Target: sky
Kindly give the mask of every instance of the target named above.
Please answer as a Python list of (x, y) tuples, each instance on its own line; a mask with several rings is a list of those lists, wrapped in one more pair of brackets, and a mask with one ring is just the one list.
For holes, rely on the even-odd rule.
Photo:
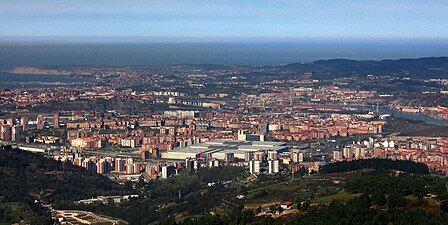
[(193, 1), (181, 0), (29, 0), (0, 0), (0, 39), (43, 39), (79, 37), (90, 39), (99, 39), (104, 38), (117, 39), (122, 38), (175, 40), (190, 39), (348, 39), (365, 39), (448, 40), (448, 5), (445, 0), (285, 0), (199, 0)]

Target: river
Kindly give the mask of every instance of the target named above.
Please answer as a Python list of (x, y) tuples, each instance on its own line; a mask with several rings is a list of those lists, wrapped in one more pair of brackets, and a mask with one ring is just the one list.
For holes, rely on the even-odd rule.
[[(447, 121), (429, 116), (417, 113), (415, 113), (403, 112), (392, 108), (388, 106), (380, 106), (379, 108), (378, 106), (379, 113), (384, 114), (389, 114), (395, 117), (399, 118), (408, 119), (425, 122), (431, 124), (447, 126)], [(376, 106), (374, 106), (370, 109), (376, 111)]]

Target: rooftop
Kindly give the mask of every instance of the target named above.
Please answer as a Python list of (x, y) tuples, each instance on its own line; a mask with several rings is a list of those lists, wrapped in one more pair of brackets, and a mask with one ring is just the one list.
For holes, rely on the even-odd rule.
[[(185, 147), (175, 149), (171, 151), (165, 152), (162, 153), (162, 158), (169, 159), (184, 159), (188, 157), (194, 157), (198, 154), (217, 154), (234, 153), (235, 157), (239, 157), (244, 156), (245, 152), (264, 151), (274, 151), (281, 152), (287, 150), (287, 146), (285, 142), (272, 142), (268, 141), (264, 142), (256, 141), (246, 141), (223, 139), (216, 140), (200, 143)], [(213, 157), (220, 158), (220, 157), (213, 156)]]

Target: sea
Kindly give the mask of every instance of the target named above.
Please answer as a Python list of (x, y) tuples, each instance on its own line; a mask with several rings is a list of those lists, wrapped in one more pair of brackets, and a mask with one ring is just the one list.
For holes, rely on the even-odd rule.
[(73, 65), (98, 65), (117, 66), (185, 64), (213, 64), (236, 65), (273, 65), (312, 61), (326, 59), (340, 58), (362, 60), (372, 60), (425, 57), (448, 56), (448, 40), (426, 41), (368, 41), (362, 40), (316, 41), (309, 40), (305, 41), (238, 41), (216, 42), (129, 42), (82, 43), (14, 41), (0, 41), (0, 68), (9, 68), (17, 66), (50, 66)]

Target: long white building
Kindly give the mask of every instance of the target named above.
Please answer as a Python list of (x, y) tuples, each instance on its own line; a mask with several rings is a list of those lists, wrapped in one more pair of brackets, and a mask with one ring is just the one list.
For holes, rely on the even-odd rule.
[(184, 160), (187, 158), (214, 158), (222, 160), (225, 160), (227, 153), (233, 153), (235, 158), (245, 159), (245, 154), (248, 152), (258, 152), (262, 151), (265, 152), (272, 151), (281, 152), (288, 151), (288, 145), (284, 142), (256, 141), (227, 140), (214, 140), (210, 141), (172, 150), (173, 151), (162, 152), (161, 156), (163, 159), (180, 160)]

